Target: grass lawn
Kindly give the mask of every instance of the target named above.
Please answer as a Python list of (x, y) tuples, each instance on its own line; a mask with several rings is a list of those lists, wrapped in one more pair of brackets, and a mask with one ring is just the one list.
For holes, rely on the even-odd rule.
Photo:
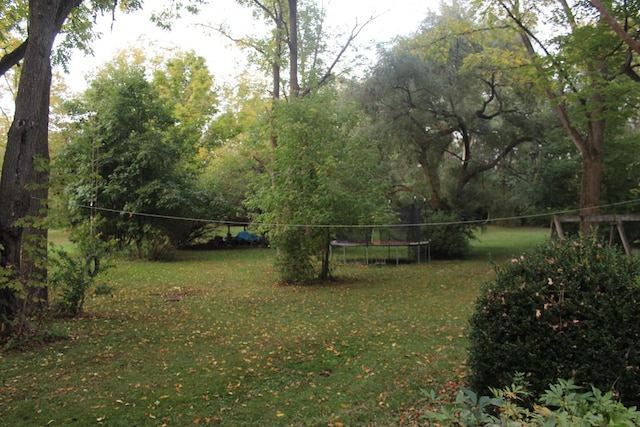
[(92, 296), (85, 305), (86, 314), (79, 318), (55, 320), (51, 328), (69, 334), (69, 339), (18, 350), (0, 351), (1, 392), (0, 399), (0, 425), (23, 426), (174, 426), (197, 425), (236, 426), (374, 426), (408, 425), (403, 412), (420, 402), (422, 390), (452, 390), (465, 377), (465, 328), (481, 284), (491, 279), (494, 271), (489, 261), (517, 255), (548, 235), (546, 229), (490, 229), (475, 241), (473, 255), (469, 261), (435, 261), (422, 265), (370, 266), (336, 264), (337, 281), (329, 285), (306, 287), (275, 286), (271, 250), (181, 251), (173, 262), (120, 262), (99, 277), (115, 289), (112, 296)]

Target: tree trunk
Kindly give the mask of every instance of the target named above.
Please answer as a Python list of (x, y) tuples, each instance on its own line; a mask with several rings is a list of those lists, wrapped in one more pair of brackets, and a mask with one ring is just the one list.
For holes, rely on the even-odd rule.
[(321, 268), (319, 275), (319, 280), (326, 281), (330, 279), (330, 272), (331, 242), (331, 232), (328, 228), (324, 237)]
[(616, 19), (609, 11), (601, 0), (590, 0), (590, 3), (599, 11), (602, 21), (606, 23), (619, 38), (631, 49), (640, 55), (640, 43), (630, 34), (627, 31)]
[(429, 161), (428, 153), (423, 150), (419, 155), (419, 161), (422, 166), (421, 169), (425, 179), (429, 184), (429, 190), (428, 203), (430, 208), (434, 210), (444, 209), (444, 202), (442, 198), (442, 194), (438, 163)]
[[(269, 122), (269, 140), (271, 149), (276, 150), (278, 143), (278, 138), (275, 129), (275, 104), (280, 100), (281, 76), (281, 63), (284, 49), (285, 37), (285, 23), (283, 17), (283, 11), (279, 2), (274, 10), (273, 17), (276, 30), (274, 57), (271, 62), (272, 74), (272, 103)], [(272, 184), (274, 179), (274, 170), (269, 171), (272, 178)]]
[[(580, 215), (595, 215), (599, 213), (598, 208), (600, 199), (603, 161), (603, 152), (605, 133), (605, 121), (602, 119), (590, 121), (588, 134), (586, 143), (580, 148), (582, 159), (581, 193), (580, 202)], [(589, 222), (581, 221), (580, 231), (586, 235), (590, 234), (593, 228), (594, 224)]]
[(298, 97), (300, 90), (298, 78), (298, 28), (297, 5), (297, 0), (288, 0), (289, 8), (289, 41), (290, 63), (290, 93), (292, 98)]
[(4, 289), (0, 294), (1, 335), (12, 333), (13, 320), (19, 313), (19, 301), (29, 314), (35, 303), (46, 300), (46, 260), (47, 230), (41, 220), (46, 216), (45, 212), (48, 193), (49, 169), (48, 131), (51, 76), (51, 65), (50, 58), (54, 40), (67, 16), (83, 0), (30, 0), (29, 5), (29, 32), (15, 105), (14, 120), (9, 130), (0, 184), (0, 257), (0, 266), (7, 269), (12, 278), (23, 284), (26, 298), (21, 300), (15, 290)]
[[(582, 174), (580, 208), (580, 215), (590, 215), (597, 214), (598, 210), (601, 188), (601, 184), (604, 150), (604, 142), (606, 122), (602, 96), (603, 89), (594, 83), (591, 88), (593, 92), (590, 99), (593, 109), (589, 111), (586, 120), (588, 131), (586, 137), (581, 134), (576, 126), (572, 123), (561, 93), (554, 92), (551, 85), (546, 90), (548, 99), (555, 104), (555, 110), (566, 132), (580, 152), (582, 160)], [(528, 33), (523, 30), (521, 37), (531, 58), (535, 60), (537, 56)], [(588, 68), (586, 76), (605, 76), (606, 62), (602, 61), (594, 68)], [(588, 235), (592, 230), (592, 224), (581, 221), (580, 229), (583, 234)], [(575, 22), (565, 1), (565, 10), (568, 14), (568, 22), (572, 23), (572, 29)], [(537, 65), (538, 70), (542, 72), (542, 65)]]

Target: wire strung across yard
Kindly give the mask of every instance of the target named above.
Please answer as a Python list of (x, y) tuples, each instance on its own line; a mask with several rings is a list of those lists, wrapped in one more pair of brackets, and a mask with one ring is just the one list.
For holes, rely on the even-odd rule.
[[(508, 217), (483, 219), (439, 222), (431, 222), (411, 224), (297, 224), (275, 223), (265, 223), (241, 221), (233, 221), (175, 216), (114, 209), (82, 205), (81, 208), (90, 209), (100, 211), (127, 215), (131, 217), (135, 216), (206, 223), (222, 225), (226, 225), (247, 226), (252, 225), (266, 227), (292, 227), (315, 228), (355, 228), (388, 227), (433, 226), (452, 225), (461, 225), (484, 224), (495, 222), (551, 217), (555, 215), (564, 215), (574, 213), (579, 213), (579, 208), (534, 214)], [(640, 203), (640, 199), (626, 201), (597, 206), (598, 209)]]

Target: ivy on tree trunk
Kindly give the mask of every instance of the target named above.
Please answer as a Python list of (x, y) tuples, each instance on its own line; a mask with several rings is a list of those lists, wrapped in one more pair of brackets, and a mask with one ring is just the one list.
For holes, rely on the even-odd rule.
[(0, 293), (0, 335), (6, 335), (14, 332), (15, 318), (19, 314), (20, 302), (28, 315), (35, 304), (46, 298), (46, 289), (42, 285), (47, 277), (43, 259), (46, 255), (47, 229), (38, 225), (45, 215), (49, 177), (48, 164), (49, 158), (48, 139), (49, 107), (51, 80), (51, 56), (53, 43), (69, 13), (81, 4), (82, 0), (31, 0), (29, 4), (28, 42), (25, 49), (18, 91), (15, 103), (15, 116), (8, 133), (7, 144), (0, 183), (0, 266), (8, 272), (12, 281), (22, 284), (24, 292), (17, 292), (15, 287), (4, 287)]

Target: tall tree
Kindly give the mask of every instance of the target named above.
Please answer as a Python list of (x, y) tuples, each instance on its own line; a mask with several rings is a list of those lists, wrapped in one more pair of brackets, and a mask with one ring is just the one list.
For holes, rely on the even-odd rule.
[[(45, 267), (39, 261), (46, 248), (47, 229), (38, 225), (35, 220), (43, 215), (48, 195), (48, 122), (51, 75), (51, 65), (50, 58), (54, 41), (69, 13), (81, 4), (81, 0), (61, 1), (33, 1), (29, 3), (29, 32), (24, 51), (24, 63), (21, 71), (19, 88), (15, 104), (15, 116), (9, 131), (0, 184), (0, 246), (0, 266), (19, 276), (27, 291), (25, 301), (33, 301), (34, 297), (47, 298), (32, 281), (41, 281), (46, 273)], [(17, 297), (12, 288), (2, 288), (0, 298), (0, 319), (7, 330), (11, 329), (11, 321), (17, 308), (15, 304)], [(29, 249), (22, 247), (28, 235), (34, 247)], [(28, 218), (28, 226), (16, 225), (16, 221)]]
[[(251, 9), (256, 19), (272, 29), (266, 37), (251, 35), (236, 36), (227, 28), (221, 27), (217, 29), (225, 36), (252, 52), (256, 63), (269, 71), (272, 85), (271, 94), (272, 100), (289, 100), (298, 96), (305, 96), (315, 89), (329, 82), (335, 75), (342, 59), (362, 30), (374, 18), (370, 18), (363, 23), (354, 25), (348, 34), (344, 35), (341, 43), (326, 43), (327, 39), (333, 37), (325, 29), (326, 10), (316, 5), (314, 1), (284, 0), (237, 0), (239, 4)], [(282, 68), (288, 69), (288, 78), (282, 75)]]
[(627, 50), (624, 54), (623, 69), (627, 75), (637, 82), (640, 82), (640, 76), (635, 69), (638, 64), (637, 58), (640, 53), (640, 46), (639, 35), (636, 24), (640, 18), (640, 5), (635, 1), (630, 2), (626, 1), (621, 2), (615, 1), (605, 2), (601, 0), (591, 0), (590, 2), (598, 11), (603, 22), (607, 24), (615, 34), (621, 40), (627, 45)]
[(471, 182), (478, 179), (484, 172), (492, 170), (519, 145), (539, 137), (536, 106), (527, 95), (526, 88), (516, 80), (513, 70), (524, 57), (522, 46), (515, 41), (474, 21), (472, 13), (458, 5), (442, 6), (440, 14), (432, 14), (424, 21), (422, 31), (414, 36), (402, 41), (381, 56), (364, 85), (360, 97), (363, 107), (371, 117), (373, 138), (379, 139), (389, 158), (406, 167), (395, 169), (407, 171), (405, 176), (397, 176), (396, 193), (410, 192), (427, 200), (433, 210), (466, 211), (470, 206), (461, 206), (462, 194)]
[[(541, 2), (537, 1), (518, 1), (487, 0), (477, 2), (483, 5), (494, 23), (508, 28), (520, 35), (532, 64), (538, 75), (537, 84), (552, 105), (567, 134), (580, 152), (582, 163), (580, 206), (581, 215), (597, 214), (600, 201), (604, 154), (606, 147), (606, 133), (612, 130), (612, 117), (629, 116), (635, 107), (638, 93), (631, 85), (629, 79), (623, 78), (619, 59), (625, 50), (618, 37), (610, 31), (608, 26), (594, 11), (590, 4), (578, 2), (572, 5), (563, 0)], [(584, 233), (590, 232), (591, 224), (584, 222), (581, 228)]]
[(185, 150), (197, 150), (207, 144), (205, 137), (207, 128), (216, 112), (218, 102), (214, 87), (214, 80), (207, 67), (205, 59), (192, 52), (172, 52), (172, 58), (167, 60), (160, 69), (155, 70), (153, 81), (160, 97), (170, 110), (177, 123), (174, 128), (175, 134), (174, 139), (181, 142)]
[[(119, 2), (112, 0), (93, 0), (83, 7), (83, 0), (30, 0), (27, 9), (21, 1), (3, 1), (3, 9), (12, 12), (10, 18), (20, 20), (23, 25), (3, 19), (0, 23), (7, 29), (17, 31), (26, 29), (25, 39), (0, 59), (0, 70), (2, 74), (22, 60), (18, 91), (16, 97), (14, 119), (8, 133), (7, 143), (0, 184), (0, 267), (13, 278), (12, 283), (22, 282), (27, 295), (16, 293), (14, 288), (3, 286), (0, 290), (0, 319), (2, 336), (11, 333), (14, 318), (18, 312), (17, 302), (22, 299), (28, 312), (34, 300), (42, 300), (46, 298), (43, 285), (46, 269), (42, 262), (42, 256), (46, 251), (47, 230), (37, 222), (44, 216), (48, 194), (49, 171), (48, 128), (53, 44), (68, 18), (83, 17), (85, 25), (94, 14), (114, 9)], [(138, 0), (126, 0), (120, 7), (137, 8), (142, 2)], [(29, 241), (36, 247), (28, 251), (23, 245)], [(79, 29), (86, 31), (91, 26), (79, 25)]]
[[(285, 272), (283, 280), (289, 282), (305, 281), (314, 274), (313, 261), (319, 259), (328, 260), (325, 255), (328, 251), (327, 234), (323, 236), (321, 245), (314, 244), (313, 233), (302, 233), (281, 224), (290, 224), (292, 220), (301, 221), (309, 226), (309, 230), (321, 223), (323, 218), (328, 221), (334, 217), (329, 201), (323, 196), (322, 175), (306, 168), (305, 173), (300, 176), (302, 164), (308, 160), (318, 162), (317, 168), (321, 168), (322, 161), (319, 157), (293, 156), (292, 152), (311, 153), (310, 147), (327, 142), (314, 132), (326, 132), (333, 135), (328, 129), (319, 127), (320, 123), (332, 123), (329, 110), (323, 112), (326, 116), (302, 106), (310, 107), (305, 98), (312, 97), (331, 82), (340, 61), (366, 23), (354, 27), (337, 50), (332, 51), (326, 41), (327, 35), (324, 29), (325, 12), (312, 1), (287, 0), (238, 0), (239, 3), (252, 8), (256, 17), (269, 23), (272, 32), (265, 38), (233, 38), (258, 53), (262, 63), (270, 67), (272, 80), (271, 107), (269, 113), (269, 147), (268, 158), (260, 160), (270, 175), (270, 194), (299, 194), (310, 192), (309, 196), (325, 202), (309, 204), (315, 209), (305, 209), (306, 217), (293, 216), (287, 205), (290, 201), (285, 197), (273, 197), (263, 192), (262, 207), (259, 200), (256, 205), (269, 216), (272, 224), (279, 224), (270, 231), (278, 250), (279, 265), (298, 266), (290, 269), (280, 268), (280, 272)], [(328, 263), (319, 270), (322, 279), (328, 276)], [(284, 127), (283, 123), (291, 124), (294, 118), (300, 123), (292, 129)], [(282, 75), (282, 68), (289, 68), (288, 78)], [(348, 143), (345, 134), (337, 139)]]
[(368, 138), (357, 130), (362, 119), (354, 104), (340, 99), (335, 88), (325, 87), (293, 102), (277, 103), (276, 120), (279, 144), (273, 154), (275, 163), (279, 165), (274, 182), (266, 178), (253, 202), (263, 213), (256, 219), (261, 223), (275, 225), (270, 234), (277, 250), (276, 267), (283, 282), (294, 284), (308, 284), (317, 279), (326, 280), (330, 277), (330, 241), (344, 224), (371, 224), (385, 218), (387, 188), (378, 151)]

